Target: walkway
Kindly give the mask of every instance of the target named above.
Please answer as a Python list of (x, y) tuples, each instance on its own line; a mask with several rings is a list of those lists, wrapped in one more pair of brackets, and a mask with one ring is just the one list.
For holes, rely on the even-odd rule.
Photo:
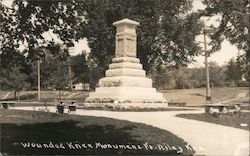
[(11, 92), (7, 92), (3, 98), (0, 99), (2, 100), (7, 99), (7, 98)]
[[(249, 156), (249, 131), (210, 123), (198, 121), (176, 117), (174, 116), (178, 114), (191, 113), (201, 113), (205, 111), (201, 110), (184, 111), (146, 112), (117, 112), (107, 111), (85, 110), (79, 110), (79, 108), (75, 114), (81, 115), (96, 116), (101, 117), (105, 117), (124, 120), (135, 122), (143, 123), (157, 127), (168, 131), (174, 134), (183, 139), (187, 142), (193, 147), (197, 148), (196, 155), (206, 155), (211, 156), (216, 155), (221, 155), (225, 156), (236, 155), (242, 156), (245, 155)], [(16, 109), (28, 109), (26, 108), (17, 108)], [(51, 111), (55, 111), (54, 107)], [(33, 108), (28, 108), (31, 110)]]
[[(174, 134), (183, 139), (194, 147), (195, 147), (199, 150), (195, 153), (198, 155), (225, 155), (223, 156), (238, 155), (242, 156), (245, 155), (249, 155), (249, 131), (209, 123), (198, 121), (175, 117), (176, 114), (187, 113), (200, 113), (203, 111), (183, 111), (153, 112), (118, 112), (100, 111), (78, 110), (77, 114), (93, 116), (106, 117), (143, 123), (147, 124), (169, 131)], [(246, 149), (239, 149), (244, 146)]]

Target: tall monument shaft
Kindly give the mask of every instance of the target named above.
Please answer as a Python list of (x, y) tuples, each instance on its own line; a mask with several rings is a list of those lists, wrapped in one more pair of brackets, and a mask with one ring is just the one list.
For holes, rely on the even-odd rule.
[(152, 80), (146, 77), (146, 73), (143, 69), (139, 59), (136, 56), (136, 50), (137, 45), (136, 40), (136, 28), (139, 24), (138, 22), (127, 19), (123, 19), (112, 24), (117, 27), (116, 39), (116, 43), (115, 58), (111, 60), (113, 62), (109, 65), (109, 69), (105, 72), (105, 77), (99, 80), (99, 87), (92, 93), (90, 93), (89, 97), (85, 100), (85, 104), (103, 106), (109, 104), (117, 106), (134, 107), (152, 107), (156, 108), (168, 106), (166, 101), (161, 93), (157, 93), (155, 88), (152, 88)]
[(138, 24), (140, 23), (127, 19), (126, 19), (113, 23), (114, 27), (115, 25), (117, 29), (116, 38), (116, 52), (115, 50), (116, 57), (136, 57), (136, 37), (137, 39), (136, 32), (136, 26), (140, 25)]

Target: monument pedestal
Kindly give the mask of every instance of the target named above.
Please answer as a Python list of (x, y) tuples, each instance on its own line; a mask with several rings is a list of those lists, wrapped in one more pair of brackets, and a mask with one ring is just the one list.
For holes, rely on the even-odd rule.
[(152, 80), (146, 77), (146, 73), (143, 69), (138, 58), (136, 58), (136, 40), (135, 27), (140, 23), (126, 19), (113, 23), (117, 26), (116, 45), (116, 58), (112, 59), (112, 63), (109, 65), (109, 69), (105, 72), (105, 77), (99, 80), (99, 86), (94, 93), (90, 93), (89, 97), (85, 101), (86, 105), (98, 106), (103, 107), (101, 106), (109, 105), (113, 107), (122, 107), (129, 108), (127, 107), (152, 108), (166, 107), (168, 106), (166, 101), (163, 97), (162, 93), (157, 93), (155, 88), (152, 88)]

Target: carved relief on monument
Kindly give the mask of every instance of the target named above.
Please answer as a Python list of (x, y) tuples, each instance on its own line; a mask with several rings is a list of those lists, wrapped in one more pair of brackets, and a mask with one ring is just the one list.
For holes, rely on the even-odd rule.
[(136, 57), (136, 34), (131, 33), (127, 33), (123, 32), (124, 33), (120, 33), (116, 35), (116, 57)]
[(121, 57), (125, 56), (124, 45), (124, 39), (123, 35), (119, 34), (121, 35), (117, 34), (116, 37), (116, 48), (117, 46), (116, 51), (116, 57)]
[(127, 34), (126, 37), (127, 42), (126, 46), (125, 50), (126, 48), (127, 56), (132, 57), (136, 57), (136, 35), (132, 34)]

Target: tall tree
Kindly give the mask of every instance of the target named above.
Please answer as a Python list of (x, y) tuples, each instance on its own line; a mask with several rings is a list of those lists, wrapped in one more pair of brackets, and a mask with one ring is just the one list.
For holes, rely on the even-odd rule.
[(15, 30), (16, 39), (23, 42), (28, 44), (28, 50), (38, 46), (39, 45), (49, 43), (45, 41), (43, 37), (43, 33), (52, 30), (57, 36), (60, 39), (66, 44), (71, 44), (75, 39), (75, 31), (78, 24), (79, 17), (75, 12), (74, 8), (75, 4), (73, 0), (64, 1), (62, 0), (45, 0), (41, 1), (27, 0), (14, 0), (13, 5), (15, 9), (13, 16), (16, 22), (15, 21), (16, 32)]
[(210, 43), (213, 47), (211, 52), (219, 50), (224, 39), (227, 39), (232, 44), (237, 45), (238, 49), (242, 50), (246, 52), (246, 59), (247, 57), (249, 62), (250, 60), (250, 50), (249, 45), (250, 47), (249, 29), (250, 25), (249, 21), (250, 9), (250, 5), (249, 0), (205, 0), (203, 1), (206, 7), (205, 10), (199, 12), (201, 16), (212, 17), (219, 15), (220, 17), (217, 22), (219, 22), (219, 25), (217, 27), (213, 26), (211, 28), (210, 35), (211, 39), (212, 39)]
[[(106, 68), (111, 59), (114, 55), (115, 48), (115, 28), (111, 23), (124, 18), (128, 18), (140, 22), (140, 25), (137, 30), (138, 40), (138, 50), (137, 54), (147, 72), (149, 71), (151, 66), (157, 63), (161, 64), (164, 62), (170, 63), (174, 66), (181, 66), (191, 61), (193, 56), (198, 55), (198, 46), (194, 40), (195, 36), (200, 33), (200, 26), (197, 21), (199, 21), (195, 14), (188, 14), (191, 8), (192, 0), (182, 0), (178, 1), (166, 0), (101, 0), (97, 1), (89, 0), (85, 0), (81, 1), (77, 1), (78, 3), (77, 7), (86, 11), (85, 19), (86, 17), (86, 34), (91, 50), (91, 55), (97, 62), (98, 66)], [(160, 58), (163, 61), (156, 61)]]
[(239, 84), (240, 79), (241, 81), (242, 75), (243, 74), (241, 74), (239, 65), (236, 63), (235, 59), (232, 58), (232, 60), (231, 58), (227, 65), (226, 76), (227, 74), (227, 80), (229, 81), (233, 81), (236, 86), (240, 85)]
[(88, 64), (86, 58), (86, 54), (82, 53), (82, 54), (71, 57), (71, 63), (70, 61), (72, 71), (74, 76), (74, 81), (75, 85), (77, 83), (88, 83), (89, 81), (89, 69)]
[[(123, 18), (129, 18), (137, 21), (142, 24), (138, 29), (138, 56), (142, 62), (147, 72), (151, 66), (157, 63), (167, 62), (175, 66), (180, 66), (193, 60), (193, 56), (198, 54), (199, 45), (195, 43), (195, 36), (200, 33), (200, 26), (198, 23), (198, 16), (189, 12), (192, 7), (192, 0), (181, 0), (177, 1), (169, 0), (85, 0), (71, 0), (67, 1), (49, 0), (38, 1), (30, 0), (15, 0), (13, 7), (16, 8), (14, 16), (16, 23), (16, 39), (28, 43), (29, 50), (39, 44), (43, 44), (43, 33), (51, 29), (65, 44), (69, 44), (83, 37), (87, 37), (91, 51), (92, 58), (101, 68), (106, 69), (108, 64), (114, 54), (115, 48), (115, 29), (112, 23)], [(157, 61), (160, 57), (162, 62)]]
[(0, 85), (4, 86), (5, 89), (10, 89), (14, 90), (14, 94), (16, 99), (16, 93), (19, 93), (20, 90), (25, 89), (30, 89), (30, 85), (29, 81), (30, 77), (31, 69), (29, 65), (27, 63), (24, 56), (19, 52), (11, 51), (9, 51), (9, 52), (1, 54), (0, 65), (0, 79), (2, 84)]
[(226, 66), (219, 66), (216, 62), (212, 61), (210, 62), (209, 63), (209, 69), (210, 79), (211, 83), (210, 81), (211, 87), (213, 87), (221, 86), (225, 85), (226, 77)]

